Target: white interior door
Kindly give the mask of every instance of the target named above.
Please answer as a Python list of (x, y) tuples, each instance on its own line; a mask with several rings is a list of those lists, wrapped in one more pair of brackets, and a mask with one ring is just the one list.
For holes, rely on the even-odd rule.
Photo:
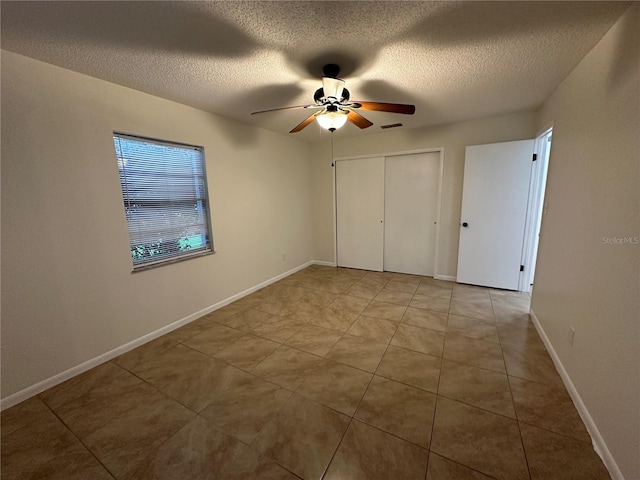
[(383, 267), (384, 217), (384, 157), (362, 159), (337, 161), (336, 166), (337, 266), (378, 271), (382, 271)]
[(440, 159), (440, 152), (430, 152), (386, 157), (385, 168), (385, 217), (384, 240), (384, 270), (387, 271), (428, 276), (434, 276), (434, 266)]
[(466, 148), (457, 276), (457, 282), (507, 289), (517, 290), (522, 256), (534, 140), (520, 141), (486, 145), (470, 146)]

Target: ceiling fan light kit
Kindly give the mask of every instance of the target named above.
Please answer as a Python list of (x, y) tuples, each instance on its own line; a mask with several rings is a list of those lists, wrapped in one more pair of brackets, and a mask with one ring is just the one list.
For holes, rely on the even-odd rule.
[(373, 123), (358, 113), (358, 109), (363, 110), (396, 113), (411, 115), (415, 113), (415, 105), (360, 101), (350, 102), (350, 93), (345, 87), (345, 81), (337, 77), (341, 68), (334, 64), (328, 64), (323, 67), (322, 88), (317, 89), (314, 95), (314, 104), (278, 108), (254, 112), (252, 114), (266, 113), (280, 110), (303, 109), (320, 109), (320, 111), (313, 113), (292, 129), (289, 133), (299, 132), (315, 120), (322, 128), (333, 132), (343, 126), (347, 121), (362, 129), (370, 127)]
[(348, 118), (348, 112), (338, 108), (334, 105), (328, 106), (326, 112), (317, 115), (316, 118), (317, 123), (323, 128), (332, 132), (340, 128), (347, 122)]

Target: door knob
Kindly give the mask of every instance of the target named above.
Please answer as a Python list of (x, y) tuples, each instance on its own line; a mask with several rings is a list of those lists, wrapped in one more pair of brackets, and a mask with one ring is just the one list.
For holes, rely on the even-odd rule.
[(463, 222), (462, 225), (462, 226), (466, 228), (467, 226), (468, 228), (468, 224), (467, 222)]

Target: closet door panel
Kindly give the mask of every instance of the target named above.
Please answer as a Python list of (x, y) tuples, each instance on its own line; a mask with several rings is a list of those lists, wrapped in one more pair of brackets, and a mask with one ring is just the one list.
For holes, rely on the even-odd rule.
[(430, 276), (434, 276), (434, 268), (438, 190), (440, 163), (440, 152), (430, 152), (386, 157), (385, 168), (385, 199), (384, 203), (385, 217), (384, 242), (384, 271)]
[(383, 267), (385, 164), (385, 157), (376, 157), (363, 159), (336, 161), (336, 208), (337, 266), (377, 271), (382, 271)]

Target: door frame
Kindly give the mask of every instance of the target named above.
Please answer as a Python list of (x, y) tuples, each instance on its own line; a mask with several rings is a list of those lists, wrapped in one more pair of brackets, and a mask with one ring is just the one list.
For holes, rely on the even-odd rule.
[(444, 148), (442, 147), (403, 151), (396, 151), (380, 153), (373, 153), (365, 155), (338, 157), (332, 159), (333, 181), (332, 180), (333, 218), (334, 264), (337, 267), (337, 204), (336, 197), (337, 193), (336, 184), (336, 162), (369, 158), (396, 156), (425, 153), (439, 152), (439, 166), (436, 211), (436, 224), (434, 254), (434, 274), (433, 278), (440, 279), (449, 280), (449, 277), (440, 277), (439, 272), (439, 249), (443, 186), (444, 166)]
[(525, 224), (525, 232), (521, 262), (525, 269), (519, 276), (518, 291), (531, 292), (531, 280), (534, 275), (534, 263), (537, 264), (537, 251), (539, 245), (536, 238), (539, 234), (544, 212), (544, 198), (546, 191), (546, 184), (548, 172), (551, 146), (543, 144), (548, 138), (553, 136), (553, 124), (541, 131), (534, 139), (534, 154), (538, 155), (533, 165), (530, 180), (529, 199)]

